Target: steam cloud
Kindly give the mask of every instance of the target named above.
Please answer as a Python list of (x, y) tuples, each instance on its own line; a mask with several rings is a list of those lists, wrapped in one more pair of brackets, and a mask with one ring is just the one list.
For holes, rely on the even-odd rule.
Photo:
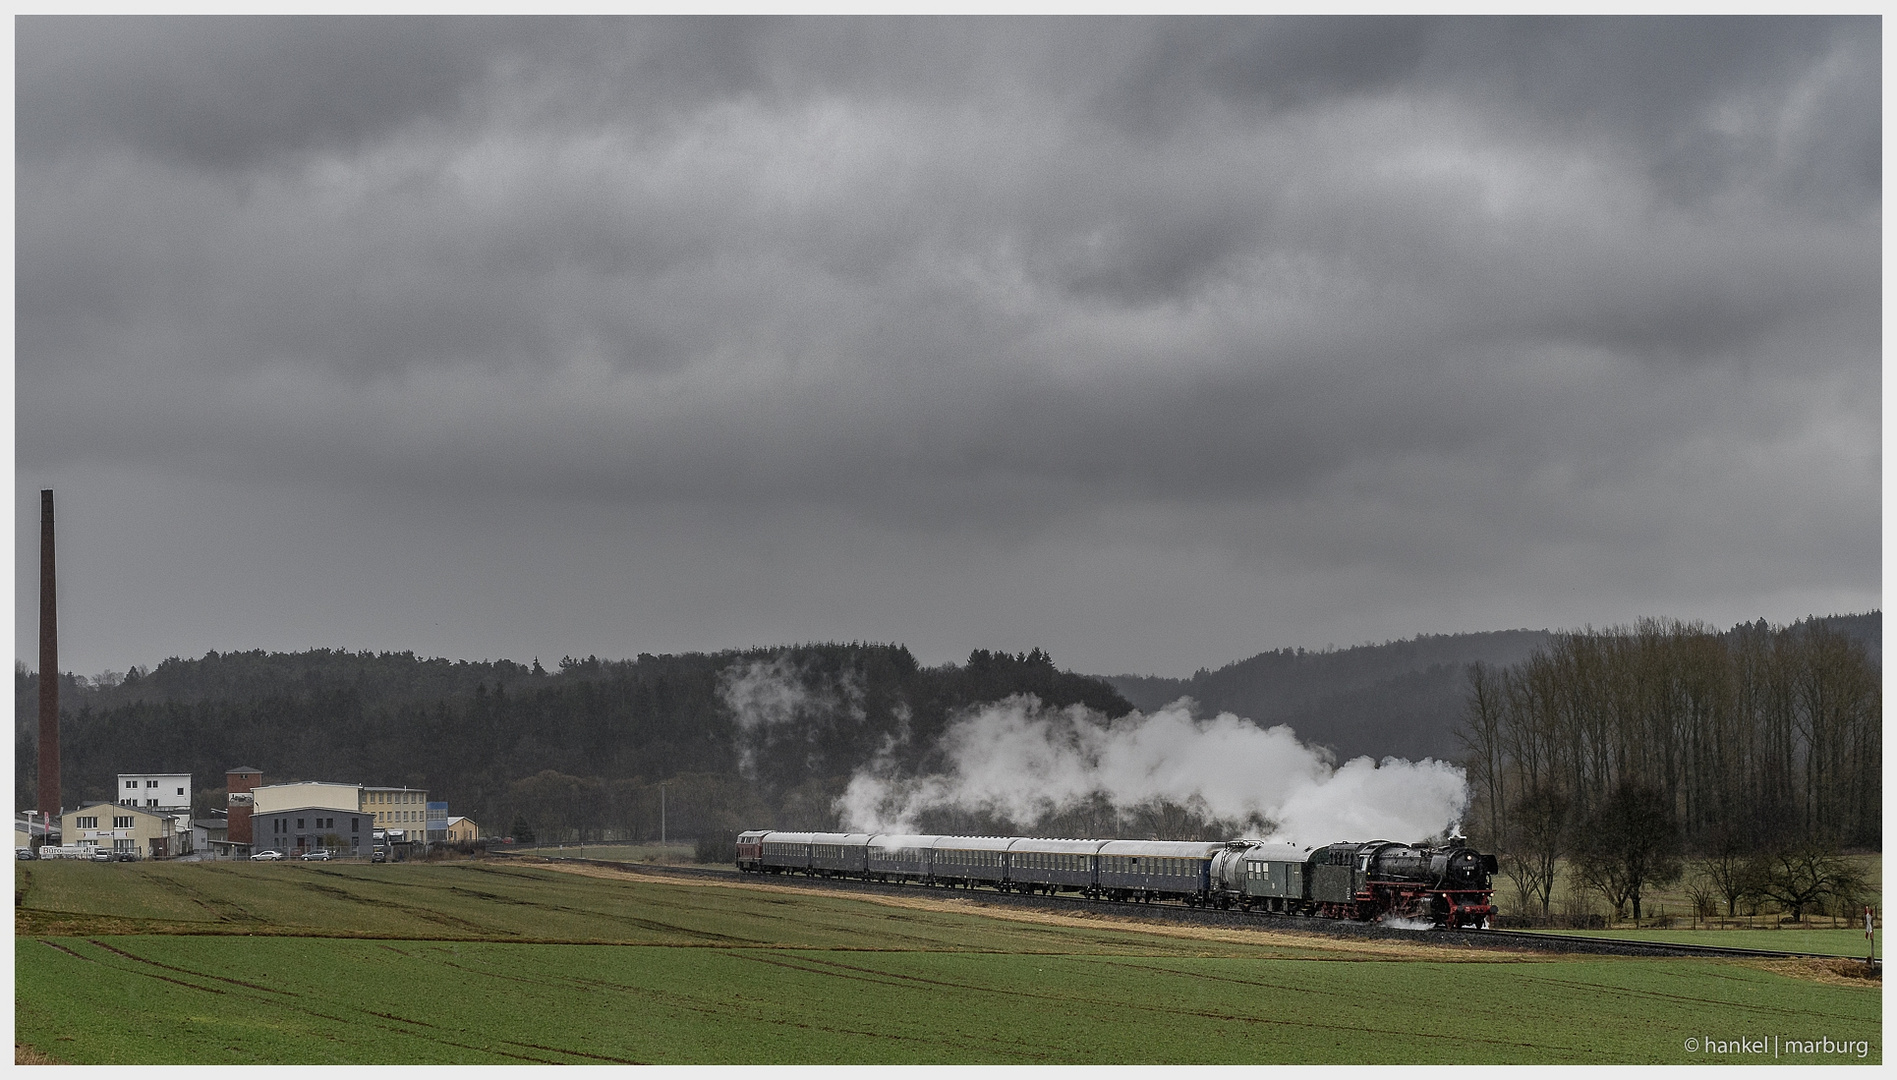
[(772, 730), (799, 725), (808, 730), (814, 719), (843, 717), (859, 725), (864, 720), (863, 688), (853, 672), (846, 671), (835, 677), (811, 676), (792, 663), (788, 654), (780, 653), (768, 660), (753, 660), (727, 668), (720, 676), (719, 691), (721, 699), (732, 711), (739, 729), (738, 748), (740, 773), (754, 778), (760, 745), (768, 740)]
[(980, 708), (949, 725), (939, 747), (949, 766), (939, 774), (903, 778), (887, 756), (856, 772), (837, 806), (845, 827), (858, 832), (914, 832), (923, 813), (948, 808), (992, 813), (1027, 827), (1090, 801), (1104, 799), (1121, 812), (1165, 802), (1186, 807), (1198, 815), (1251, 826), (1257, 833), (1303, 844), (1383, 838), (1411, 841), (1438, 833), (1458, 818), (1468, 795), (1462, 769), (1430, 758), (1414, 763), (1389, 757), (1379, 764), (1364, 756), (1336, 766), (1327, 752), (1301, 743), (1289, 727), (1261, 728), (1228, 712), (1205, 720), (1192, 716), (1192, 703), (1184, 700), (1148, 715), (1136, 712), (1115, 720), (1081, 706), (1051, 710), (1031, 696), (1018, 696)]

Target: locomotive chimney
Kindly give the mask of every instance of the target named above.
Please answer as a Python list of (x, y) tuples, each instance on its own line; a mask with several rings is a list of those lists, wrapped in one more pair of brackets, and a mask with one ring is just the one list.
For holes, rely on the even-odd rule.
[(57, 821), (60, 808), (59, 681), (56, 618), (56, 585), (54, 543), (54, 514), (53, 491), (46, 489), (41, 492), (42, 509), (39, 650), (39, 733), (37, 753), (38, 775), (38, 806), (49, 830)]

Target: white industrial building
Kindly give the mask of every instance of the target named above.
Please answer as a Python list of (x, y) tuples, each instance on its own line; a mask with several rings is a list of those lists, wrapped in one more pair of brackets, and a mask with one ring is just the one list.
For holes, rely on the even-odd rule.
[(192, 797), (190, 773), (137, 773), (133, 774), (118, 774), (117, 795), (115, 801), (122, 806), (163, 811), (190, 811)]

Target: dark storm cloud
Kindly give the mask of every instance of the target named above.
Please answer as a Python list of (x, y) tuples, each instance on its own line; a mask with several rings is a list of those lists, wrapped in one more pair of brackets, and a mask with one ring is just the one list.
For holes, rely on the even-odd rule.
[[(1353, 611), (1368, 635), (1428, 629), (1380, 613), (1446, 611), (1476, 627), (1633, 617), (1656, 594), (1722, 617), (1765, 596), (1876, 595), (1880, 33), (1876, 19), (601, 19), (25, 18), (17, 29), (18, 456), (21, 470), (138, 469), (164, 476), (495, 500), (560, 497), (632, 514), (695, 505), (732, 528), (782, 534), (781, 569), (837, 548), (837, 529), (890, 530), (896, 578), (965, 545), (1066, 566), (1059, 588), (1114, 592), (1137, 566), (1203, 551), (1206, 580), (1308, 581), (1285, 608)], [(1578, 592), (1602, 599), (1531, 620), (1515, 614)], [(667, 537), (683, 569), (705, 545), (685, 530)], [(1647, 585), (1595, 579), (1638, 563)], [(1210, 586), (1173, 582), (1203, 612)]]
[(475, 25), (406, 18), (369, 20), (326, 17), (25, 18), (17, 28), (18, 151), (33, 158), (89, 142), (118, 141), (158, 159), (219, 169), (248, 168), (287, 152), (328, 149), (345, 152), (423, 116), (449, 117), (463, 91), (489, 73), (486, 50), (472, 49)]

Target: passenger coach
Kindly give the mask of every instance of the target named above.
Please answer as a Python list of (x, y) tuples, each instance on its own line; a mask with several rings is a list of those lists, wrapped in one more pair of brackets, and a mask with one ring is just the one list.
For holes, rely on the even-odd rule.
[(1054, 894), (1062, 891), (1091, 892), (1095, 883), (1095, 855), (1106, 841), (1029, 838), (1016, 838), (1010, 848), (1010, 882), (1018, 891)]
[(1180, 898), (1196, 904), (1208, 893), (1210, 861), (1227, 846), (1224, 842), (1191, 842), (1115, 840), (1103, 843), (1098, 850), (1095, 892), (1111, 899), (1150, 902), (1157, 899)]

